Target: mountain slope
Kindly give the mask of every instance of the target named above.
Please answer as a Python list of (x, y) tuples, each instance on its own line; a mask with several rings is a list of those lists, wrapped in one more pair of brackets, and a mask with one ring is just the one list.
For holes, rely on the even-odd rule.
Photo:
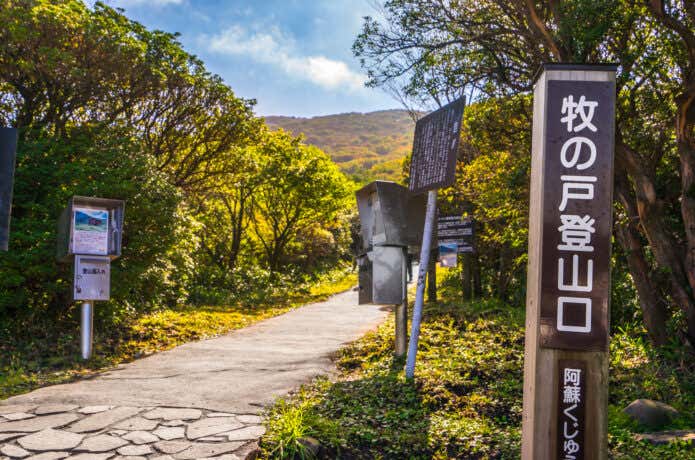
[(265, 117), (266, 123), (273, 129), (281, 128), (296, 134), (304, 134), (306, 143), (315, 145), (328, 153), (344, 172), (360, 183), (377, 179), (386, 180), (399, 180), (401, 176), (402, 160), (411, 151), (413, 138), (414, 124), (408, 112), (403, 110), (387, 110), (367, 113), (348, 113), (308, 118), (277, 116)]

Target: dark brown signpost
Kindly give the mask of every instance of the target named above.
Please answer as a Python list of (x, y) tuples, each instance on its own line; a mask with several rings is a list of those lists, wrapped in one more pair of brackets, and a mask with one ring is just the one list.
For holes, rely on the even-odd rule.
[(522, 449), (522, 458), (526, 460), (561, 459), (607, 459), (608, 322), (609, 314), (615, 102), (615, 66), (546, 64), (535, 85), (530, 212)]
[[(543, 173), (544, 186), (542, 264), (545, 269), (541, 276), (541, 347), (575, 350), (608, 351), (608, 302), (610, 283), (610, 249), (612, 206), (613, 141), (614, 125), (615, 87), (613, 82), (548, 81), (547, 88), (546, 155)], [(576, 116), (568, 115), (570, 108), (574, 108)]]
[(0, 250), (7, 251), (9, 243), (9, 235), (11, 208), (12, 201), (16, 150), (17, 144), (17, 130), (13, 128), (0, 128)]
[(461, 98), (429, 114), (418, 121), (415, 129), (413, 150), (410, 171), (410, 180), (409, 187), (410, 191), (416, 194), (449, 186), (454, 184), (457, 153), (460, 135), (460, 126), (465, 106), (465, 98)]

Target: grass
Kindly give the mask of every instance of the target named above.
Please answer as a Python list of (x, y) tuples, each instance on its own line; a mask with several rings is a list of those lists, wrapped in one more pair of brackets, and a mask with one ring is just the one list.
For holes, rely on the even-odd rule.
[(188, 306), (173, 310), (162, 310), (145, 315), (112, 329), (95, 327), (94, 348), (93, 358), (85, 362), (79, 358), (79, 331), (75, 329), (57, 336), (28, 334), (13, 343), (0, 345), (0, 400), (44, 386), (68, 382), (90, 376), (121, 363), (175, 347), (184, 343), (214, 337), (284, 313), (304, 304), (324, 300), (334, 294), (347, 290), (356, 284), (356, 274), (340, 270), (329, 273), (316, 283), (283, 296), (265, 305), (250, 306), (234, 305), (204, 306), (200, 307)]
[[(454, 292), (445, 287), (440, 303), (427, 305), (423, 321), (415, 381), (405, 381), (402, 370), (403, 362), (392, 358), (394, 325), (392, 320), (340, 351), (336, 362), (341, 373), (332, 380), (320, 378), (290, 397), (281, 399), (267, 413), (267, 432), (262, 441), (264, 458), (295, 458), (295, 447), (306, 435), (318, 439), (322, 446), (321, 458), (374, 459), (445, 459), (519, 459), (522, 398), (524, 310), (491, 299), (463, 304), (453, 300)], [(680, 445), (656, 446), (633, 440), (633, 434), (646, 429), (637, 426), (623, 414), (622, 409), (635, 398), (650, 398), (672, 404), (682, 415), (667, 428), (695, 428), (695, 371), (692, 358), (684, 355), (675, 347), (656, 350), (649, 346), (643, 330), (635, 326), (615, 332), (611, 346), (609, 429), (609, 445), (613, 459), (693, 459), (695, 451)]]

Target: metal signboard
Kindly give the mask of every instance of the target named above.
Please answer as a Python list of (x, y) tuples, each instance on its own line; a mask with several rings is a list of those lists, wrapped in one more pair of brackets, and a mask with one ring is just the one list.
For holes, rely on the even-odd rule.
[(414, 193), (419, 193), (449, 186), (455, 182), (455, 171), (462, 119), (465, 106), (465, 99), (463, 97), (429, 114), (418, 121), (416, 125), (410, 171), (410, 177), (409, 190)]
[(407, 188), (393, 182), (383, 181), (375, 181), (358, 190), (356, 194), (360, 223), (362, 245), (360, 249), (363, 253), (375, 246), (410, 246), (419, 245), (422, 238), (422, 226), (424, 218), (425, 203), (424, 196), (410, 194)]
[(74, 196), (61, 214), (58, 225), (57, 250), (57, 259), (66, 262), (70, 261), (72, 255), (108, 255), (112, 260), (121, 256), (125, 201), (92, 197)]
[(470, 253), (474, 252), (473, 240), (474, 236), (474, 221), (470, 218), (462, 218), (459, 216), (442, 216), (438, 218), (437, 234), (439, 245), (456, 244), (458, 253)]
[(544, 168), (544, 199), (542, 220), (540, 346), (550, 348), (605, 351), (608, 346), (608, 335), (612, 210), (613, 147), (615, 108), (615, 83), (606, 81), (548, 81), (547, 116), (545, 135), (547, 153)]
[(358, 258), (359, 276), (359, 291), (358, 300), (359, 304), (377, 304), (394, 305), (399, 304), (403, 301), (404, 291), (404, 274), (406, 259), (406, 254), (403, 247), (393, 246), (376, 246), (369, 252)]
[(9, 244), (9, 235), (14, 176), (17, 141), (17, 130), (13, 128), (0, 128), (0, 250), (7, 251)]
[(98, 301), (106, 301), (110, 299), (110, 258), (107, 256), (87, 256), (75, 255), (73, 300)]

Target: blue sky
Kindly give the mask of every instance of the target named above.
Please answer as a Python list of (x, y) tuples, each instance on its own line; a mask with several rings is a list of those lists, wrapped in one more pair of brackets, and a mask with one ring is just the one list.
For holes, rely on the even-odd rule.
[(260, 115), (311, 116), (346, 112), (365, 112), (398, 107), (398, 103), (382, 90), (364, 88), (365, 75), (351, 52), (351, 46), (361, 27), (363, 16), (377, 14), (368, 0), (104, 0), (110, 6), (124, 8), (127, 16), (152, 28), (181, 33), (180, 41), (188, 51), (200, 57), (211, 71), (222, 76), (239, 96), (257, 99), (256, 112)]

